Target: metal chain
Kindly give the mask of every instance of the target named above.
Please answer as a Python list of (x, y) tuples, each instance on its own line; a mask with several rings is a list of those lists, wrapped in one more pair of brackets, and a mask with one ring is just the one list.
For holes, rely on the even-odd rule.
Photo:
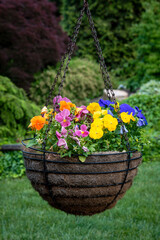
[[(61, 59), (60, 63), (60, 67), (59, 67), (58, 71), (54, 80), (54, 82), (51, 87), (49, 94), (47, 98), (45, 106), (47, 107), (49, 104), (49, 102), (55, 89), (55, 87), (58, 81), (59, 76), (61, 76), (61, 73), (64, 66), (65, 61), (66, 61), (68, 57), (69, 59), (69, 57), (71, 50), (73, 54), (75, 46), (75, 45), (81, 23), (85, 10), (86, 5), (84, 3), (83, 10), (82, 8), (81, 13), (77, 21), (76, 25), (74, 29), (74, 31), (69, 41), (67, 48), (67, 50), (64, 55)], [(64, 75), (61, 79), (65, 78), (65, 76)], [(70, 58), (69, 63), (71, 59), (72, 58)], [(68, 71), (68, 68), (67, 69)], [(63, 81), (64, 83), (64, 80)], [(63, 88), (63, 85), (62, 86)]]
[(85, 12), (86, 5), (84, 2), (84, 5), (81, 11), (80, 17), (78, 18), (77, 23), (74, 34), (71, 44), (70, 53), (69, 51), (68, 58), (65, 69), (64, 68), (64, 72), (61, 83), (59, 86), (59, 90), (58, 94), (60, 95), (61, 91), (63, 87), (63, 85), (65, 81), (66, 73), (68, 70), (68, 66), (70, 62), (71, 58), (75, 48), (76, 42), (79, 32), (79, 31), (82, 21), (83, 16)]
[[(95, 44), (97, 51), (98, 56), (99, 58), (100, 68), (102, 73), (102, 77), (104, 81), (105, 87), (106, 91), (107, 89), (107, 94), (110, 101), (112, 98), (115, 103), (116, 103), (116, 100), (115, 95), (113, 91), (112, 86), (110, 79), (109, 73), (108, 73), (104, 58), (102, 52), (100, 44), (98, 39), (96, 30), (94, 24), (89, 7), (89, 5), (90, 4), (86, 3), (86, 12), (88, 19), (90, 27)], [(110, 92), (111, 90), (111, 94), (110, 96)]]

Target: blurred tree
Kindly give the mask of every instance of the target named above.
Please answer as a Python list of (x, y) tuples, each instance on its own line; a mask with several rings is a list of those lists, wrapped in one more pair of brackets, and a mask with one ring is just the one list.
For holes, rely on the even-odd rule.
[(133, 37), (132, 44), (134, 51), (134, 57), (128, 61), (124, 63), (123, 67), (120, 67), (113, 71), (113, 74), (117, 81), (124, 81), (124, 79), (127, 79), (127, 83), (129, 91), (135, 91), (143, 84), (147, 82), (152, 79), (160, 80), (160, 30), (159, 32), (160, 26), (160, 1), (151, 0), (153, 1), (143, 3), (145, 10), (142, 16), (140, 23), (134, 24), (130, 30), (130, 33)]
[(66, 34), (64, 33), (59, 25), (60, 18), (57, 15), (57, 9), (55, 3), (52, 3), (47, 0), (0, 0), (0, 74), (10, 77), (17, 86), (25, 88), (27, 90), (29, 89), (30, 83), (33, 79), (33, 74), (42, 70), (49, 65), (55, 65), (60, 58), (63, 54), (66, 47), (66, 43), (68, 39)]
[[(127, 60), (131, 58), (133, 53), (131, 43), (131, 34), (129, 34), (129, 29), (133, 23), (139, 22), (143, 9), (142, 2), (145, 0), (134, 0), (130, 1), (122, 0), (107, 0), (88, 0), (93, 18), (98, 34), (102, 48), (104, 56), (108, 66), (115, 67), (121, 63), (123, 59)], [(78, 2), (78, 4), (76, 0), (62, 0), (63, 2), (62, 10), (63, 18), (62, 24), (65, 31), (67, 31), (70, 36), (71, 34), (77, 18), (82, 7), (83, 1)], [(76, 53), (82, 56), (91, 56), (95, 58), (96, 54), (94, 45), (92, 37), (90, 38), (91, 34), (88, 22), (85, 16), (85, 20), (83, 19), (82, 27), (80, 31), (79, 41), (76, 43), (80, 50)]]
[(130, 74), (128, 86), (132, 91), (138, 88), (144, 83), (152, 79), (159, 80), (160, 82), (160, 4), (159, 0), (158, 1), (152, 0), (151, 3), (145, 3), (145, 8), (147, 10), (143, 13), (141, 22), (133, 26), (131, 30), (134, 36), (134, 40), (133, 41), (135, 50), (135, 58), (131, 61), (129, 61), (127, 70)]

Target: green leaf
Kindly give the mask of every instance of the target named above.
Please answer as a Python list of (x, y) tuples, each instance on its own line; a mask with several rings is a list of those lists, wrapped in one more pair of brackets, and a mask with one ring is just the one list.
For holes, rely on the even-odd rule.
[(35, 139), (31, 139), (33, 140), (30, 140), (26, 146), (26, 147), (30, 147), (37, 144), (37, 141)]
[(85, 156), (79, 156), (79, 160), (82, 162), (85, 162), (86, 158)]

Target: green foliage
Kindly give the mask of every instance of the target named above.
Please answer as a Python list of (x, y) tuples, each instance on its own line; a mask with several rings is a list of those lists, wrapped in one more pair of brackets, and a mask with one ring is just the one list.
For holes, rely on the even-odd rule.
[(148, 145), (144, 145), (143, 150), (144, 148), (143, 159), (144, 161), (151, 160), (159, 160), (160, 154), (160, 113), (159, 109), (160, 103), (160, 95), (140, 95), (136, 94), (123, 101), (123, 103), (132, 104), (132, 106), (138, 106), (140, 110), (142, 108), (142, 112), (145, 116), (148, 122), (148, 126), (145, 130), (143, 134), (143, 136), (144, 140), (148, 139), (150, 143)]
[[(115, 67), (120, 65), (124, 59), (126, 60), (130, 59), (133, 55), (133, 49), (131, 43), (132, 36), (129, 30), (133, 23), (139, 22), (143, 9), (142, 2), (145, 0), (134, 0), (130, 1), (122, 0), (112, 0), (108, 1), (104, 0), (88, 0), (95, 25), (106, 62), (109, 67)], [(83, 19), (77, 43), (78, 49), (77, 55), (81, 56), (94, 57), (92, 58), (97, 59), (96, 49), (95, 48), (93, 39), (91, 36), (91, 32), (89, 28), (89, 24), (86, 14)], [(66, 32), (71, 35), (75, 24), (78, 17), (80, 13), (80, 9), (82, 8), (83, 1), (78, 2), (78, 4), (76, 0), (63, 0), (62, 13), (63, 17), (62, 22), (63, 27)]]
[(137, 93), (140, 94), (145, 94), (149, 95), (160, 94), (160, 81), (150, 80), (150, 81), (146, 83), (141, 86)]
[(131, 27), (130, 32), (133, 37), (132, 45), (135, 50), (134, 54), (134, 58), (124, 62), (123, 68), (119, 68), (114, 70), (116, 78), (122, 81), (127, 78), (127, 84), (130, 91), (134, 91), (138, 89), (141, 85), (152, 79), (160, 80), (160, 39), (160, 31), (157, 30), (160, 29), (160, 1), (153, 0), (149, 2), (145, 2), (144, 6), (146, 11), (142, 14), (142, 18), (139, 24), (135, 24)]
[(18, 88), (6, 77), (0, 76), (0, 129), (0, 138), (11, 137), (15, 139), (25, 135), (28, 126), (31, 118), (40, 112), (40, 109), (34, 104), (29, 101), (24, 91), (24, 90)]
[[(68, 72), (66, 75), (66, 81), (63, 88), (62, 95), (69, 98), (72, 101), (77, 104), (85, 104), (87, 99), (93, 99), (93, 98), (101, 96), (103, 92), (104, 85), (101, 74), (99, 65), (95, 62), (91, 60), (84, 59), (80, 59), (74, 58), (70, 63)], [(40, 104), (44, 105), (47, 97), (49, 93), (49, 90), (53, 82), (56, 75), (56, 71), (52, 68), (48, 68), (48, 69), (41, 73), (35, 76), (35, 81), (32, 85), (31, 89), (30, 90), (30, 98), (38, 104)], [(116, 86), (116, 83), (114, 83), (114, 86)], [(52, 95), (55, 96), (56, 94)]]
[(12, 151), (8, 152), (2, 153), (0, 155), (0, 179), (10, 177), (15, 178), (20, 177), (24, 175), (25, 169), (23, 159), (22, 152), (18, 151), (15, 151), (11, 152)]

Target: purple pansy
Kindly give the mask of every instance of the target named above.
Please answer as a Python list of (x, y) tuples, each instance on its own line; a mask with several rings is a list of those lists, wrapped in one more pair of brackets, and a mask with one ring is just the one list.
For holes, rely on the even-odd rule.
[(67, 130), (63, 127), (61, 128), (61, 132), (60, 134), (57, 130), (56, 133), (56, 135), (58, 139), (62, 138), (62, 137), (66, 138), (67, 136)]
[(77, 108), (78, 110), (79, 108), (78, 115), (77, 113), (76, 118), (80, 119), (81, 118), (82, 119), (88, 112), (89, 114), (89, 112), (86, 107), (86, 106), (83, 105)]
[(100, 106), (106, 108), (106, 107), (110, 107), (110, 111), (111, 110), (115, 109), (111, 106), (110, 105), (110, 104), (114, 104), (114, 102), (109, 101), (111, 100), (106, 100), (100, 99), (99, 102), (98, 102)]
[(90, 134), (89, 133), (87, 130), (87, 126), (83, 124), (82, 126), (81, 124), (80, 131), (78, 127), (78, 130), (76, 127), (75, 134), (79, 137), (86, 137)]
[(65, 97), (63, 99), (62, 96), (59, 95), (55, 97), (54, 96), (53, 102), (54, 106), (57, 102), (57, 104), (61, 102), (60, 101), (72, 102), (70, 101), (71, 100)]
[(63, 98), (59, 95), (60, 96), (55, 96), (53, 100), (53, 103), (54, 105), (60, 103), (58, 102), (63, 101), (61, 99)]
[(137, 126), (142, 127), (140, 126), (144, 126), (148, 124), (146, 119), (144, 115), (142, 114), (142, 110), (138, 110), (140, 109), (136, 106), (135, 105), (136, 113), (137, 113), (136, 117), (140, 118), (139, 119), (137, 123)]
[(70, 113), (71, 112), (67, 109), (65, 109), (59, 113), (55, 116), (55, 120), (59, 122), (60, 122), (62, 127), (67, 127), (71, 125), (71, 118), (69, 117)]
[(133, 116), (135, 115), (135, 111), (134, 108), (133, 108), (129, 105), (125, 103), (123, 104), (121, 104), (120, 107), (120, 113), (125, 112), (127, 112), (130, 116), (131, 112)]
[(61, 138), (58, 140), (57, 146), (58, 144), (59, 147), (64, 146), (65, 149), (68, 149), (67, 143), (65, 139)]

